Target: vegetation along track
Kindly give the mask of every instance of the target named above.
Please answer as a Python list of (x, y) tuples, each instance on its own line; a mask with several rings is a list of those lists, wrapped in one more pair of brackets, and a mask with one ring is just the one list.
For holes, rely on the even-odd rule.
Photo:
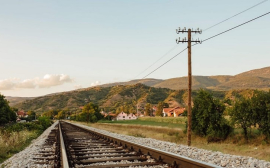
[[(62, 160), (61, 165), (63, 167), (76, 167), (99, 168), (122, 167), (158, 167), (187, 168), (208, 168), (219, 167), (206, 163), (205, 163), (163, 151), (155, 149), (145, 146), (129, 142), (113, 137), (84, 128), (77, 125), (65, 122), (60, 122), (60, 127), (62, 131), (63, 137), (63, 143), (65, 143), (60, 146), (66, 148), (61, 150), (62, 157), (66, 157), (64, 155), (65, 152), (67, 154), (66, 158), (60, 159)], [(60, 139), (61, 141), (61, 134)]]

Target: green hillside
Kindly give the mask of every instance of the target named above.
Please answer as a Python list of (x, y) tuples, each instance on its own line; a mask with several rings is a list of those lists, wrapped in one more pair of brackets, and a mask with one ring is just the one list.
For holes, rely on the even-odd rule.
[[(123, 110), (132, 112), (136, 110), (136, 106), (143, 107), (147, 103), (156, 104), (160, 101), (163, 101), (167, 103), (171, 106), (186, 106), (187, 98), (187, 77), (182, 77), (178, 78), (174, 78), (165, 80), (155, 79), (148, 79), (134, 80), (126, 82), (107, 84), (101, 86), (82, 89), (60, 93), (56, 93), (35, 98), (17, 98), (7, 97), (12, 106), (28, 111), (29, 110), (33, 110), (38, 112), (42, 112), (54, 109), (69, 109), (70, 111), (74, 111), (78, 110), (80, 106), (84, 106), (87, 102), (92, 102), (99, 105), (99, 106), (107, 111), (115, 111)], [(270, 67), (259, 69), (246, 72), (233, 76), (193, 76), (193, 96), (196, 95), (198, 89), (203, 88), (210, 90), (214, 96), (221, 99), (226, 98), (234, 99), (236, 97), (244, 95), (247, 96), (252, 94), (252, 89), (261, 89), (266, 90), (270, 88)]]
[(135, 108), (137, 102), (142, 105), (148, 102), (152, 104), (156, 104), (160, 101), (165, 100), (172, 91), (172, 90), (165, 88), (155, 88), (151, 87), (141, 84), (137, 84), (133, 85), (119, 85), (111, 87), (94, 87), (67, 92), (38, 97), (34, 99), (24, 101), (14, 106), (19, 109), (38, 111), (36, 112), (42, 112), (54, 109), (69, 109), (70, 111), (74, 111), (78, 110), (80, 106), (84, 106), (87, 102), (92, 102), (109, 111), (115, 111), (121, 106), (125, 105), (129, 108)]

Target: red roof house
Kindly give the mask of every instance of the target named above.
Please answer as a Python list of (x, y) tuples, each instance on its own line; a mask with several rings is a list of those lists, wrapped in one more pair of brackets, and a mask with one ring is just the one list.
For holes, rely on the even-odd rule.
[(177, 117), (181, 115), (185, 110), (185, 108), (180, 107), (177, 107), (173, 108), (163, 108), (163, 112), (162, 113), (165, 118), (165, 116), (172, 117)]

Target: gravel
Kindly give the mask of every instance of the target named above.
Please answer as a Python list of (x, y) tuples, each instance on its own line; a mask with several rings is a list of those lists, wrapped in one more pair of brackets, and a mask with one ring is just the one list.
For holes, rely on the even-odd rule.
[[(79, 124), (75, 124), (82, 127), (108, 135), (131, 142), (141, 144), (153, 148), (165, 151), (176, 154), (193, 159), (205, 162), (216, 165), (221, 167), (236, 168), (270, 168), (270, 162), (268, 162), (250, 157), (240, 156), (225, 154), (218, 152), (211, 151), (183, 145), (157, 140), (150, 138), (142, 138), (124, 135), (113, 133), (103, 130)], [(28, 168), (32, 167), (47, 168), (52, 167), (48, 165), (34, 165), (34, 161), (33, 158), (36, 157), (36, 152), (42, 150), (43, 145), (46, 139), (50, 132), (55, 126), (59, 122), (55, 122), (52, 126), (45, 130), (43, 134), (36, 139), (31, 142), (33, 143), (24, 150), (14, 155), (10, 158), (1, 164), (0, 165), (1, 166), (9, 168), (16, 168), (21, 167)], [(81, 165), (75, 165), (79, 167)]]
[(44, 165), (34, 165), (34, 161), (33, 158), (36, 157), (37, 157), (36, 152), (43, 150), (45, 150), (47, 149), (44, 149), (43, 144), (44, 144), (46, 139), (53, 128), (57, 125), (58, 121), (57, 121), (44, 131), (37, 139), (33, 140), (31, 144), (26, 148), (22, 151), (14, 155), (10, 158), (1, 164), (0, 163), (0, 167), (13, 168), (22, 168), (20, 167), (27, 168), (48, 168), (52, 166)]
[(140, 144), (153, 148), (169, 152), (176, 154), (193, 159), (201, 161), (222, 167), (235, 168), (270, 168), (270, 162), (265, 161), (263, 160), (259, 160), (251, 157), (231, 155), (227, 154), (224, 154), (220, 152), (217, 152), (201, 149), (194, 147), (190, 147), (185, 145), (181, 145), (169, 142), (168, 142), (157, 140), (150, 138), (142, 138), (124, 135), (114, 133), (99, 129), (79, 124), (75, 124), (83, 127), (98, 132), (115, 137), (121, 139), (131, 142)]

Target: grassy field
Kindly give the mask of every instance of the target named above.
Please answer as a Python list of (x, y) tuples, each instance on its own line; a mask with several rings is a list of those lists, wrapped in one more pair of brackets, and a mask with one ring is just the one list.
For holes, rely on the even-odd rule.
[(164, 127), (173, 128), (184, 129), (185, 127), (186, 118), (182, 117), (175, 118), (161, 117), (143, 117), (136, 120), (125, 120), (113, 121), (103, 120), (99, 121), (99, 123), (114, 124), (120, 124), (125, 125), (123, 124), (134, 125), (142, 125)]
[[(159, 117), (144, 117), (137, 120), (129, 121), (102, 121), (98, 123), (87, 125), (97, 128), (102, 129), (116, 133), (138, 137), (146, 138), (150, 138), (182, 144), (187, 145), (187, 140), (186, 135), (183, 131), (185, 127), (186, 118), (182, 117), (176, 118), (165, 117), (167, 118)], [(206, 138), (196, 136), (192, 134), (192, 146), (208, 150), (217, 151), (224, 153), (236, 155), (248, 156), (253, 157), (259, 159), (270, 161), (270, 147), (267, 141), (265, 141), (265, 137), (254, 132), (253, 136), (247, 143), (245, 140), (240, 129), (235, 129), (234, 133), (229, 136), (225, 141), (217, 143), (208, 143)], [(81, 123), (86, 125), (86, 123)]]
[(30, 144), (33, 139), (37, 138), (39, 134), (38, 135), (37, 131), (33, 131), (23, 130), (24, 131), (16, 132), (10, 132), (12, 133), (4, 132), (2, 131), (0, 134), (0, 163), (1, 163), (5, 160), (10, 157), (14, 154), (17, 153), (22, 150)]
[(1, 163), (13, 155), (19, 152), (29, 145), (33, 139), (37, 138), (39, 135), (43, 133), (43, 131), (47, 129), (52, 123), (50, 119), (46, 117), (40, 117), (39, 116), (38, 121), (34, 122), (18, 123), (9, 124), (0, 127), (0, 163)]

